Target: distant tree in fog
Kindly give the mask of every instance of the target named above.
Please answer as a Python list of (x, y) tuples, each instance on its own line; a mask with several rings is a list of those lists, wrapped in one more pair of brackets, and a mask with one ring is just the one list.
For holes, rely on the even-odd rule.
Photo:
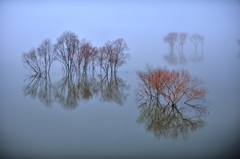
[(179, 45), (179, 49), (182, 53), (183, 51), (183, 47), (186, 42), (186, 41), (188, 37), (188, 33), (184, 32), (180, 33), (179, 32), (178, 41)]
[(189, 39), (190, 39), (190, 41), (194, 44), (195, 50), (195, 54), (197, 52), (197, 48), (199, 43), (203, 44), (202, 45), (202, 49), (203, 47), (204, 36), (197, 34), (199, 33), (194, 33), (196, 34), (191, 35)]
[(176, 43), (178, 39), (178, 33), (176, 32), (171, 32), (169, 33), (164, 37), (163, 41), (166, 43), (168, 43), (170, 48), (171, 52), (175, 50), (174, 49)]

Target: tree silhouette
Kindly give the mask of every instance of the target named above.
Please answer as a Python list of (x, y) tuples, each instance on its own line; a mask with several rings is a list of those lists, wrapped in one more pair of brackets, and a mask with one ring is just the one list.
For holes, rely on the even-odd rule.
[(22, 59), (23, 65), (26, 69), (30, 70), (31, 75), (33, 71), (34, 74), (33, 75), (41, 76), (43, 72), (43, 70), (41, 60), (37, 53), (36, 49), (32, 48), (29, 52), (25, 53), (25, 51), (22, 55)]
[[(138, 71), (137, 74), (140, 80), (139, 86), (136, 90), (136, 100), (138, 104), (139, 102), (140, 115), (137, 121), (139, 123), (143, 123), (145, 126), (147, 131), (150, 131), (154, 133), (155, 137), (159, 138), (163, 136), (164, 137), (170, 137), (174, 139), (181, 135), (186, 139), (189, 133), (203, 127), (206, 123), (200, 118), (208, 113), (207, 107), (206, 98), (207, 89), (202, 86), (202, 81), (198, 78), (191, 76), (189, 72), (183, 69), (170, 71), (166, 69), (158, 68), (154, 69), (148, 65), (146, 71)], [(183, 113), (189, 110), (194, 111), (190, 116)]]
[[(187, 62), (187, 60), (183, 52), (183, 47), (185, 44), (188, 37), (188, 33), (184, 32), (179, 33), (175, 32), (171, 32), (167, 34), (168, 35), (164, 37), (164, 42), (169, 44), (170, 50), (168, 54), (164, 55), (164, 59), (170, 64), (179, 64), (177, 63), (183, 64)], [(174, 48), (178, 49), (179, 54), (177, 54), (175, 53)]]
[[(125, 41), (121, 38), (114, 41), (107, 41), (101, 48), (94, 47), (90, 42), (85, 39), (79, 40), (77, 35), (70, 31), (64, 31), (57, 40), (57, 43), (53, 45), (50, 39), (46, 39), (41, 43), (37, 49), (32, 49), (28, 52), (22, 54), (22, 58), (23, 66), (29, 70), (31, 74), (30, 78), (26, 79), (29, 83), (25, 85), (23, 91), (25, 95), (29, 95), (33, 97), (37, 97), (48, 106), (55, 100), (65, 108), (70, 109), (76, 108), (79, 100), (84, 100), (86, 101), (90, 99), (95, 95), (100, 95), (100, 100), (105, 101), (113, 101), (120, 105), (126, 100), (127, 95), (123, 92), (127, 87), (124, 81), (117, 77), (116, 73), (118, 68), (127, 62), (131, 55), (125, 52), (129, 50)], [(52, 63), (55, 60), (61, 63), (64, 70), (63, 77), (53, 85), (51, 82), (49, 73)], [(100, 79), (95, 78), (95, 67), (96, 65), (100, 66)], [(105, 73), (103, 80), (101, 69), (103, 69)], [(92, 70), (92, 74), (90, 77), (87, 70)], [(111, 68), (111, 75), (109, 79), (108, 72)]]
[(180, 53), (183, 53), (183, 47), (186, 42), (186, 41), (188, 37), (188, 33), (184, 32), (180, 33), (178, 35), (178, 41), (179, 49)]
[(56, 58), (55, 54), (53, 50), (53, 46), (50, 39), (45, 39), (40, 45), (37, 49), (32, 48), (29, 52), (25, 53), (23, 53), (22, 58), (23, 63), (25, 68), (26, 68), (32, 72), (34, 72), (33, 76), (34, 75), (43, 76), (47, 76), (48, 73), (49, 75), (51, 65)]
[(170, 71), (166, 69), (158, 68), (154, 69), (148, 66), (146, 71), (138, 71), (137, 74), (140, 79), (139, 86), (137, 93), (138, 100), (141, 100), (147, 97), (148, 99), (153, 100), (157, 100), (159, 103), (159, 107), (167, 108), (168, 107), (176, 107), (179, 102), (190, 107), (195, 107), (195, 109), (201, 108), (203, 103), (206, 102), (206, 97), (207, 89), (202, 86), (202, 80), (196, 77), (192, 77), (188, 71), (183, 69)]
[(55, 44), (55, 48), (54, 50), (57, 55), (57, 60), (61, 62), (65, 69), (65, 71), (70, 71), (73, 69), (75, 69), (74, 59), (76, 54), (77, 54), (79, 46), (79, 41), (78, 36), (74, 33), (69, 31), (65, 31), (58, 39), (57, 37), (57, 43)]
[(178, 39), (178, 33), (176, 32), (171, 32), (169, 33), (165, 36), (163, 40), (164, 42), (169, 44), (170, 50), (170, 52), (173, 52), (174, 50), (175, 45)]
[(197, 53), (197, 49), (199, 42), (200, 44), (201, 42), (202, 46), (203, 49), (203, 45), (204, 37), (201, 35), (197, 33), (196, 33), (192, 35), (191, 35), (189, 39), (190, 39), (190, 40), (194, 45), (195, 49), (195, 53)]
[(113, 60), (113, 48), (110, 41), (107, 41), (104, 45), (104, 46), (99, 49), (98, 59), (99, 61), (98, 60), (99, 66), (105, 71), (103, 72), (108, 73), (109, 69), (110, 67), (111, 69), (111, 65)]
[(56, 55), (53, 49), (54, 49), (54, 46), (52, 44), (50, 39), (45, 39), (40, 45), (37, 49), (38, 53), (38, 55), (42, 58), (42, 62), (45, 69), (44, 69), (46, 74), (49, 74), (50, 70), (50, 68), (54, 60), (56, 60)]
[(108, 73), (109, 69), (111, 69), (111, 73), (112, 75), (114, 71), (116, 73), (118, 68), (127, 62), (130, 58), (130, 54), (126, 53), (129, 49), (125, 41), (121, 38), (111, 42), (112, 41), (107, 41), (104, 45), (104, 46), (99, 49), (99, 52), (97, 56), (98, 61), (98, 65), (103, 69), (105, 73)]
[(130, 56), (131, 55), (127, 53), (124, 51), (128, 51), (129, 49), (126, 42), (121, 38), (116, 40), (112, 43), (114, 51), (113, 54), (113, 62), (112, 60), (113, 64), (114, 72), (116, 72), (118, 68), (127, 62), (128, 59), (129, 61)]

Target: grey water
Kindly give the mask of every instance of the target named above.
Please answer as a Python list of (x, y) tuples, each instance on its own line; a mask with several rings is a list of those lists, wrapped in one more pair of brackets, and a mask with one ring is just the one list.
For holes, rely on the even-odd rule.
[[(239, 56), (240, 48), (236, 41), (240, 36), (240, 5), (239, 1), (197, 2), (176, 1), (164, 2), (116, 2), (64, 2), (59, 3), (47, 2), (29, 2), (1, 1), (0, 6), (0, 50), (1, 54), (0, 63), (0, 155), (11, 158), (217, 158), (234, 157), (238, 152), (240, 145), (240, 97), (240, 74), (240, 60)], [(194, 129), (190, 129), (184, 134), (180, 132), (174, 137), (166, 130), (166, 135), (160, 133), (161, 127), (151, 130), (147, 129), (148, 123), (138, 121), (142, 114), (135, 97), (139, 81), (136, 71), (145, 69), (146, 64), (171, 70), (185, 69), (189, 71), (191, 75), (202, 79), (208, 91), (206, 97), (209, 103), (208, 114), (200, 118), (204, 121), (204, 126)], [(60, 63), (54, 60), (50, 73), (50, 79), (28, 78), (29, 71), (24, 68), (21, 60), (23, 52), (27, 52), (33, 47), (37, 47), (46, 38), (50, 38), (54, 42), (66, 30), (74, 31), (80, 38), (88, 38), (94, 46), (100, 47), (108, 40), (123, 38), (127, 43), (131, 57), (129, 61), (119, 69), (115, 76), (106, 78), (96, 73), (93, 78), (90, 74), (69, 80), (64, 74)], [(168, 46), (163, 40), (164, 36), (173, 31), (180, 32), (186, 32), (190, 34), (198, 33), (204, 36), (203, 48), (199, 44), (197, 58), (194, 50), (194, 46), (188, 39), (181, 55), (176, 51), (173, 57), (170, 53)], [(192, 111), (186, 111), (184, 115), (191, 115)]]

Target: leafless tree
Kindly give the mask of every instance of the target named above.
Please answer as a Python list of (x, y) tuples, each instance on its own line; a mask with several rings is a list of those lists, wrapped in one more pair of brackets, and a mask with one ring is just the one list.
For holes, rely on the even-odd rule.
[(102, 47), (101, 46), (98, 50), (96, 57), (97, 60), (96, 63), (99, 67), (100, 69), (100, 74), (102, 74), (103, 64), (104, 66), (103, 62), (104, 58), (104, 52)]
[(96, 65), (97, 57), (99, 50), (97, 47), (92, 47), (91, 51), (91, 55), (92, 69), (92, 75), (94, 75), (95, 65)]
[[(162, 137), (170, 137), (174, 139), (181, 135), (186, 140), (190, 131), (194, 131), (198, 129), (203, 127), (206, 123), (200, 118), (207, 114), (208, 114), (206, 98), (207, 89), (203, 87), (201, 79), (191, 76), (189, 72), (183, 69), (181, 70), (174, 70), (170, 71), (165, 68), (164, 69), (160, 68), (155, 69), (148, 65), (146, 71), (138, 71), (137, 74), (140, 80), (138, 89), (136, 89), (136, 101), (139, 103), (140, 115), (137, 121), (139, 123), (143, 123), (145, 126), (147, 131), (150, 131), (154, 133), (155, 137), (159, 138)], [(190, 110), (196, 113), (191, 116), (188, 116), (183, 113), (188, 110)]]
[(73, 69), (75, 69), (74, 58), (78, 51), (79, 47), (79, 41), (78, 36), (74, 33), (69, 31), (65, 31), (58, 39), (57, 37), (57, 43), (54, 50), (57, 55), (57, 59), (62, 63), (65, 68), (65, 71), (70, 71)]
[(41, 58), (38, 54), (36, 50), (37, 49), (32, 48), (29, 52), (25, 53), (22, 54), (22, 56), (23, 66), (27, 69), (31, 71), (29, 72), (33, 72), (33, 73), (38, 76), (42, 76), (42, 74), (44, 71), (41, 60)]
[(182, 54), (183, 51), (183, 47), (186, 42), (186, 41), (188, 37), (188, 33), (184, 32), (177, 34), (179, 35), (178, 38), (179, 49)]
[(108, 73), (108, 70), (111, 69), (111, 75), (114, 71), (116, 73), (118, 68), (127, 62), (130, 58), (130, 54), (125, 52), (129, 50), (129, 49), (126, 42), (121, 38), (111, 42), (112, 41), (107, 41), (104, 46), (100, 48), (97, 57), (98, 61), (98, 65), (107, 73)]
[(171, 32), (169, 33), (165, 36), (163, 40), (164, 42), (169, 44), (170, 50), (171, 51), (173, 52), (174, 50), (174, 48), (178, 39), (178, 33), (176, 32)]
[(196, 77), (192, 77), (188, 71), (183, 69), (181, 70), (176, 70), (170, 71), (166, 69), (159, 68), (153, 69), (148, 66), (146, 71), (138, 71), (137, 74), (140, 79), (139, 87), (137, 90), (137, 100), (141, 100), (145, 98), (154, 99), (159, 101), (159, 107), (165, 108), (170, 107), (177, 107), (177, 103), (182, 103), (182, 105), (186, 105), (189, 107), (193, 107), (196, 109), (203, 107), (206, 101), (206, 97), (207, 89), (202, 86), (202, 80)]
[(116, 72), (118, 68), (127, 62), (130, 58), (130, 54), (125, 52), (129, 50), (129, 49), (126, 42), (121, 38), (116, 40), (112, 43), (114, 50), (113, 54), (114, 54), (113, 58), (113, 62), (114, 72)]
[(46, 74), (49, 74), (50, 70), (50, 68), (53, 62), (56, 58), (56, 55), (53, 49), (54, 49), (54, 46), (52, 44), (50, 39), (45, 39), (40, 45), (37, 49), (38, 53), (39, 56), (41, 57), (44, 68)]
[(98, 55), (98, 62), (99, 66), (103, 69), (105, 73), (108, 73), (109, 68), (111, 68), (113, 61), (113, 54), (114, 50), (111, 42), (109, 41), (107, 41), (103, 47), (100, 47)]
[(49, 75), (51, 65), (56, 58), (55, 54), (53, 51), (53, 46), (50, 39), (45, 39), (40, 45), (37, 49), (32, 49), (27, 53), (23, 53), (22, 58), (23, 63), (25, 68), (26, 68), (32, 72), (36, 73), (34, 74), (40, 76), (45, 76)]
[(197, 53), (197, 48), (199, 43), (203, 44), (202, 45), (202, 49), (203, 47), (204, 37), (203, 36), (198, 34), (199, 33), (194, 33), (196, 34), (191, 35), (189, 39), (190, 39), (190, 40), (194, 45), (195, 49), (195, 53)]
[(81, 45), (79, 49), (79, 53), (82, 58), (83, 62), (83, 70), (85, 74), (86, 72), (86, 71), (91, 61), (92, 61), (92, 64), (94, 64), (94, 60), (96, 56), (97, 52), (97, 48), (92, 46), (92, 44), (90, 42), (84, 41)]

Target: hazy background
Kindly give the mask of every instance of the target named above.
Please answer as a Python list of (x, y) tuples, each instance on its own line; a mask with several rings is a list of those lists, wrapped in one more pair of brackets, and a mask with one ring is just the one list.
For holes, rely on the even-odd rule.
[[(76, 33), (80, 39), (85, 38), (91, 40), (92, 44), (96, 46), (101, 46), (108, 40), (114, 40), (118, 38), (123, 38), (127, 43), (131, 50), (132, 60), (137, 60), (139, 65), (134, 68), (138, 68), (142, 63), (151, 62), (153, 55), (157, 55), (167, 49), (167, 45), (163, 43), (163, 37), (168, 33), (172, 31), (181, 32), (185, 31), (191, 34), (198, 33), (205, 36), (205, 47), (210, 45), (215, 47), (216, 51), (212, 51), (211, 55), (220, 60), (222, 56), (217, 52), (224, 49), (230, 52), (226, 54), (236, 54), (239, 48), (237, 48), (236, 39), (240, 37), (240, 21), (239, 17), (240, 13), (240, 6), (239, 1), (190, 1), (176, 1), (142, 1), (138, 2), (118, 1), (40, 1), (1, 1), (0, 4), (1, 27), (0, 31), (1, 39), (1, 52), (5, 53), (1, 60), (6, 62), (9, 53), (16, 52), (9, 60), (14, 60), (19, 61), (19, 57), (23, 51), (27, 51), (32, 47), (37, 47), (45, 38), (49, 38), (56, 43), (56, 38), (60, 36), (63, 31), (71, 31)], [(227, 48), (227, 43), (231, 49)], [(145, 56), (151, 54), (151, 56)]]
[[(0, 109), (0, 151), (17, 156), (31, 156), (52, 157), (77, 156), (94, 157), (98, 156), (113, 157), (119, 156), (166, 157), (175, 157), (184, 156), (189, 157), (210, 156), (217, 157), (225, 152), (235, 151), (239, 147), (240, 120), (239, 116), (240, 108), (240, 60), (237, 56), (240, 51), (240, 47), (236, 41), (240, 36), (240, 2), (236, 0), (194, 1), (120, 1), (13, 1), (7, 1), (1, 0), (0, 5)], [(131, 58), (128, 63), (119, 69), (118, 75), (125, 80), (131, 87), (128, 98), (123, 106), (119, 106), (113, 103), (102, 103), (97, 100), (82, 103), (74, 110), (68, 112), (56, 103), (49, 109), (36, 99), (24, 96), (22, 92), (23, 82), (28, 71), (23, 66), (21, 60), (22, 53), (29, 51), (32, 47), (36, 48), (44, 39), (50, 38), (54, 44), (63, 31), (71, 31), (77, 34), (80, 39), (85, 38), (91, 41), (94, 46), (100, 47), (108, 40), (114, 40), (122, 37), (128, 45)], [(209, 91), (209, 99), (211, 103), (210, 114), (206, 119), (208, 126), (199, 132), (193, 133), (188, 141), (165, 139), (159, 141), (154, 139), (153, 134), (146, 132), (143, 125), (135, 124), (138, 114), (137, 105), (134, 100), (134, 92), (137, 86), (136, 70), (144, 69), (146, 63), (161, 67), (166, 67), (170, 69), (186, 68), (190, 73), (203, 79)], [(203, 50), (204, 60), (196, 63), (190, 60), (189, 56), (194, 52), (193, 44), (189, 40), (184, 47), (184, 53), (188, 59), (188, 63), (179, 65), (169, 65), (163, 58), (168, 52), (168, 46), (163, 41), (163, 37), (172, 31), (194, 33), (199, 33), (205, 37)], [(51, 69), (51, 77), (57, 79), (62, 76), (59, 62), (54, 62)]]

